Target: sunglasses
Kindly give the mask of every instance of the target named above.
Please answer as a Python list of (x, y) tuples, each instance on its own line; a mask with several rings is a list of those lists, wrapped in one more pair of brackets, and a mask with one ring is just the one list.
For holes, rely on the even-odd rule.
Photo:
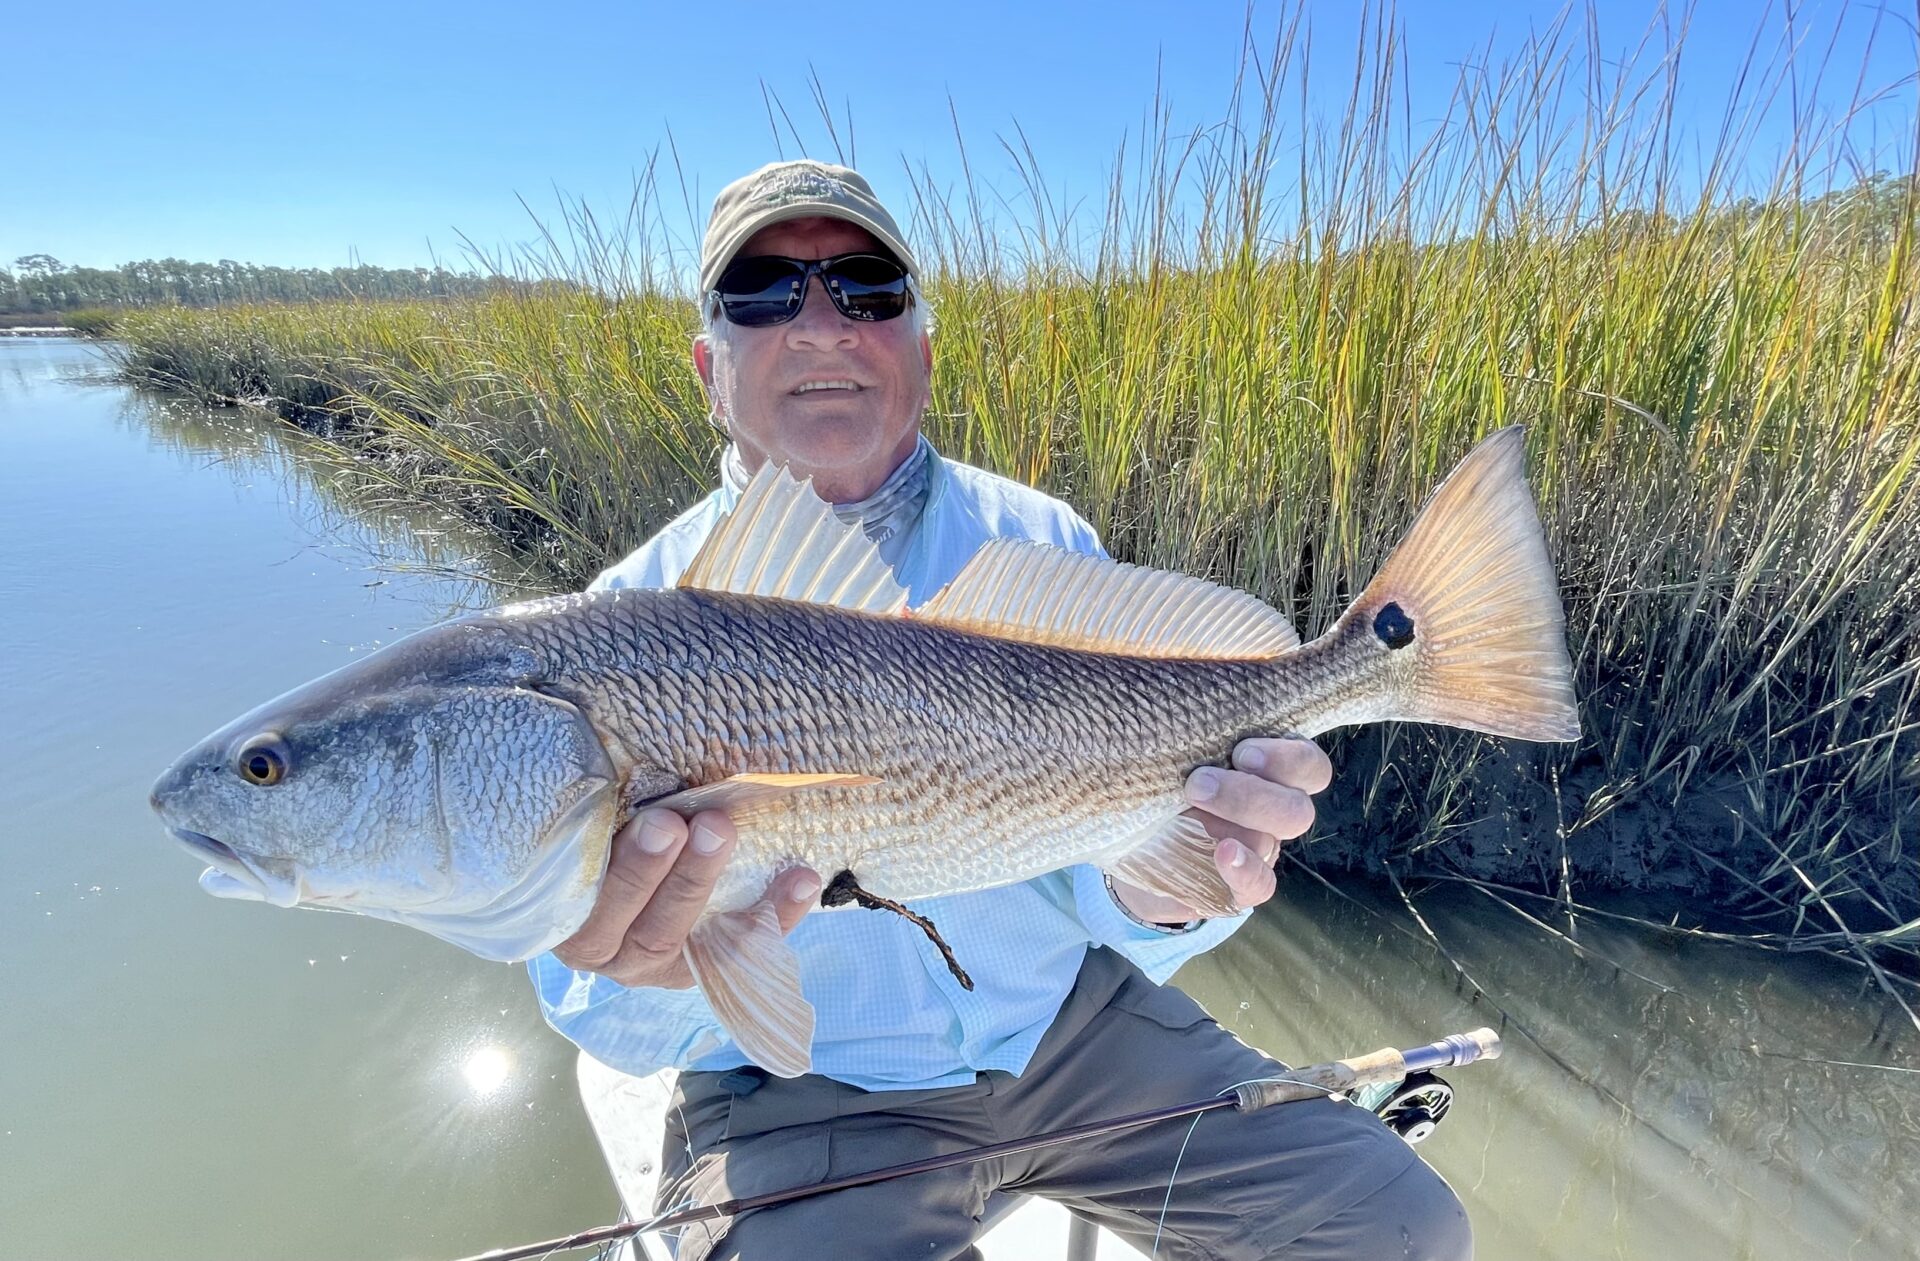
[(739, 259), (728, 266), (720, 276), (712, 295), (730, 323), (750, 327), (768, 327), (788, 322), (799, 314), (810, 288), (811, 278), (818, 273), (834, 306), (849, 319), (871, 322), (891, 320), (905, 313), (911, 301), (906, 269), (894, 259), (870, 253), (856, 253), (816, 260), (806, 260), (780, 256), (758, 256)]

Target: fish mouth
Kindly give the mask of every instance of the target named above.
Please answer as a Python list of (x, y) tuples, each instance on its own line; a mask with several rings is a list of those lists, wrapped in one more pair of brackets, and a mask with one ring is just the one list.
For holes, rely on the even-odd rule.
[(284, 907), (295, 906), (299, 900), (299, 888), (296, 882), (264, 872), (223, 842), (203, 834), (180, 828), (171, 828), (171, 835), (185, 848), (197, 857), (212, 864), (201, 875), (199, 883), (205, 891), (215, 896), (240, 900), (261, 901)]

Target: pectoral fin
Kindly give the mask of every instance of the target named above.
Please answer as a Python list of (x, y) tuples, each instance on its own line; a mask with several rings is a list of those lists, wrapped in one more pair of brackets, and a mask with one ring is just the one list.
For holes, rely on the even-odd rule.
[(1204, 918), (1237, 915), (1242, 908), (1237, 907), (1215, 861), (1216, 843), (1198, 820), (1182, 812), (1144, 834), (1140, 842), (1115, 860), (1101, 864), (1110, 875), (1144, 890), (1179, 900)]
[(815, 1011), (801, 993), (798, 957), (781, 932), (777, 915), (770, 901), (762, 900), (747, 909), (704, 916), (689, 933), (683, 953), (713, 1012), (732, 1038), (755, 1063), (780, 1077), (796, 1077), (811, 1071), (810, 1049), (815, 1023)]
[(849, 773), (743, 773), (647, 802), (647, 808), (661, 807), (689, 816), (702, 810), (722, 810), (734, 815), (737, 822), (756, 807), (779, 800), (791, 794), (822, 788), (861, 786), (880, 782), (876, 777)]

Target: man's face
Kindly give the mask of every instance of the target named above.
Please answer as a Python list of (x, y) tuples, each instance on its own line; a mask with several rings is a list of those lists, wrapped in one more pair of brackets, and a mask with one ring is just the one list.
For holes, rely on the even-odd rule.
[[(911, 313), (882, 322), (855, 321), (839, 313), (815, 275), (799, 315), (784, 324), (764, 328), (740, 327), (718, 317), (712, 339), (696, 337), (693, 356), (717, 413), (735, 441), (750, 472), (769, 459), (789, 467), (798, 477), (813, 477), (816, 490), (833, 502), (850, 502), (872, 493), (913, 449), (930, 392), (931, 349)], [(857, 252), (887, 252), (869, 232), (844, 221), (825, 217), (799, 219), (770, 226), (751, 237), (735, 258), (774, 255), (810, 260)], [(832, 388), (801, 388), (824, 383)]]

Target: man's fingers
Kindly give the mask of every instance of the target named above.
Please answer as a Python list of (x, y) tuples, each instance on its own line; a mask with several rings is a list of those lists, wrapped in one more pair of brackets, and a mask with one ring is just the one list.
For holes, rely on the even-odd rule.
[(1311, 794), (1321, 792), (1331, 783), (1332, 771), (1330, 759), (1313, 741), (1298, 737), (1252, 738), (1240, 742), (1233, 751), (1233, 763), (1238, 769), (1258, 775), (1268, 780)]
[(1314, 818), (1314, 806), (1306, 792), (1245, 772), (1202, 766), (1190, 775), (1186, 783), (1187, 798), (1197, 809), (1253, 831), (1286, 840), (1306, 833)]
[(600, 892), (585, 922), (571, 937), (554, 947), (555, 957), (568, 967), (599, 970), (612, 961), (630, 928), (671, 868), (688, 835), (686, 820), (670, 810), (650, 810), (641, 813), (618, 831), (613, 839), (609, 861)]
[(685, 988), (694, 982), (682, 955), (686, 937), (703, 909), (736, 839), (732, 823), (723, 812), (709, 810), (684, 823), (685, 839), (673, 852), (670, 867), (658, 881), (644, 908), (629, 922), (611, 958), (593, 969), (625, 985)]
[(793, 868), (779, 874), (769, 886), (768, 896), (775, 908), (782, 934), (790, 932), (815, 907), (822, 885), (819, 876), (809, 868)]
[(688, 821), (688, 838), (672, 867), (626, 935), (625, 950), (634, 948), (651, 955), (678, 955), (687, 936), (705, 906), (738, 837), (731, 819), (722, 811), (703, 811)]
[(1277, 878), (1270, 862), (1262, 861), (1260, 854), (1246, 844), (1230, 839), (1221, 841), (1215, 852), (1216, 862), (1237, 906), (1244, 908), (1260, 905), (1271, 897), (1277, 886)]

